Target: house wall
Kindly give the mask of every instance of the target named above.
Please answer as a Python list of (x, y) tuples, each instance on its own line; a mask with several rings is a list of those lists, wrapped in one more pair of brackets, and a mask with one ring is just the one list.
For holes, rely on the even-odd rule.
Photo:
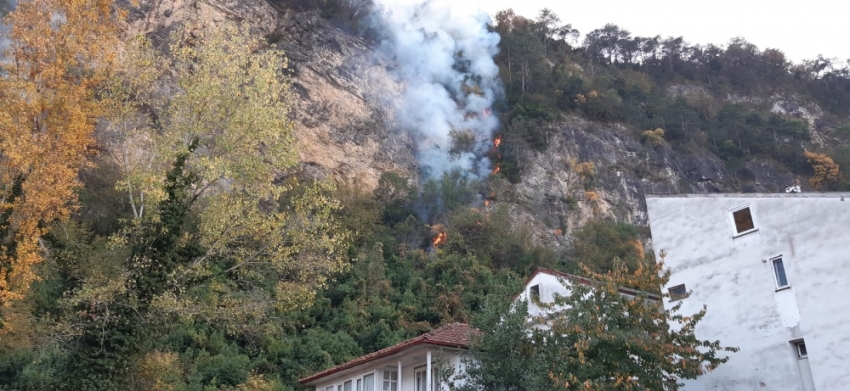
[[(731, 360), (713, 372), (686, 383), (685, 390), (780, 390), (820, 391), (846, 390), (850, 373), (850, 264), (850, 199), (837, 194), (769, 194), (753, 195), (647, 196), (647, 204), (652, 236), (657, 259), (665, 255), (665, 263), (673, 272), (667, 288), (684, 283), (692, 295), (682, 300), (682, 313), (691, 315), (707, 305), (707, 316), (697, 325), (696, 334), (699, 339), (720, 340), (723, 345), (739, 347), (739, 352), (730, 354)], [(736, 237), (730, 209), (750, 205), (757, 231)], [(782, 257), (790, 288), (777, 291), (771, 257)], [(808, 354), (808, 359), (798, 359), (792, 340), (804, 339)]]
[[(415, 391), (415, 371), (420, 368), (427, 367), (427, 353), (431, 352), (432, 369), (442, 365), (454, 368), (455, 373), (461, 373), (462, 354), (454, 349), (446, 349), (435, 346), (428, 346), (424, 347), (420, 345), (407, 351), (391, 357), (377, 360), (329, 377), (316, 385), (316, 391), (323, 391), (332, 386), (334, 391), (338, 391), (338, 387), (351, 379), (352, 383), (351, 391), (356, 391), (356, 380), (370, 373), (375, 374), (375, 387), (373, 391), (383, 391), (383, 380), (384, 370), (397, 370), (399, 360), (402, 364), (401, 379), (399, 391)], [(440, 390), (449, 391), (448, 384), (439, 384)], [(436, 385), (438, 379), (433, 379)]]
[(570, 289), (561, 282), (559, 277), (546, 273), (537, 273), (525, 286), (522, 292), (518, 296), (516, 300), (523, 300), (528, 302), (528, 311), (530, 316), (544, 316), (546, 312), (530, 299), (530, 289), (534, 286), (539, 286), (540, 291), (540, 301), (544, 303), (553, 303), (555, 295), (566, 296), (570, 294)]

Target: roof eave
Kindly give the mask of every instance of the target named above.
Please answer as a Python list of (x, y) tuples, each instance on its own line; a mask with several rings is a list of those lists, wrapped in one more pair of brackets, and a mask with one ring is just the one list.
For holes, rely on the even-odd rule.
[(468, 345), (464, 344), (459, 344), (440, 341), (419, 340), (406, 345), (401, 346), (396, 349), (390, 349), (380, 354), (370, 358), (369, 360), (346, 366), (345, 364), (318, 373), (298, 380), (300, 384), (307, 386), (315, 386), (317, 381), (323, 378), (363, 365), (368, 364), (380, 359), (385, 358), (414, 347), (422, 345), (429, 345), (452, 348), (459, 349), (468, 349)]

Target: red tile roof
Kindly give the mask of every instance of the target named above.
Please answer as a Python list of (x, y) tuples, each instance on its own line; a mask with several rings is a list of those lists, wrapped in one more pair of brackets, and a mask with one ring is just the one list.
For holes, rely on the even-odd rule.
[(411, 347), (424, 344), (446, 347), (467, 349), (469, 345), (470, 337), (481, 333), (481, 331), (465, 323), (452, 323), (439, 328), (427, 333), (400, 343), (365, 355), (301, 379), (298, 381), (303, 385), (333, 374), (370, 362), (377, 359), (389, 356)]

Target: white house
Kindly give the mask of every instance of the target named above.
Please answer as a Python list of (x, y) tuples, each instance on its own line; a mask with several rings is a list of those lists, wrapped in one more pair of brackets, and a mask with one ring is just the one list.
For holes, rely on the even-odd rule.
[(446, 369), (450, 368), (457, 374), (463, 371), (463, 356), (469, 345), (469, 338), (479, 332), (468, 324), (453, 323), (390, 347), (373, 352), (299, 380), (302, 385), (314, 386), (317, 391), (429, 391), (448, 390), (438, 373), (438, 368)]
[(675, 302), (681, 301), (683, 313), (695, 313), (707, 304), (708, 314), (697, 327), (696, 336), (701, 339), (720, 340), (723, 345), (739, 347), (741, 351), (731, 354), (729, 362), (695, 380), (685, 382), (685, 390), (831, 391), (850, 390), (850, 230), (850, 199), (841, 194), (790, 193), (786, 194), (732, 194), (647, 196), (646, 200), (654, 248), (658, 259), (663, 258), (673, 273), (667, 288)]
[[(440, 376), (439, 369), (450, 369), (453, 376), (448, 380), (459, 386), (463, 379), (465, 353), (468, 349), (470, 337), (481, 332), (467, 324), (453, 323), (387, 348), (360, 357), (299, 380), (302, 385), (313, 386), (318, 391), (449, 391), (445, 376)], [(569, 295), (569, 285), (575, 283), (590, 284), (590, 280), (550, 269), (538, 268), (526, 281), (523, 289), (513, 300), (526, 300), (529, 304), (529, 315), (534, 316), (545, 315), (544, 310), (535, 303), (551, 303), (556, 293), (563, 296)], [(628, 297), (636, 297), (638, 293), (632, 289), (620, 288), (618, 292)], [(650, 300), (660, 300), (660, 297), (649, 295)]]
[[(526, 280), (523, 291), (514, 300), (523, 300), (528, 302), (528, 311), (530, 316), (547, 316), (547, 310), (540, 307), (537, 303), (552, 303), (555, 298), (555, 294), (562, 296), (566, 296), (570, 294), (569, 286), (575, 283), (590, 284), (591, 280), (581, 277), (558, 271), (540, 267)], [(638, 296), (638, 291), (627, 288), (621, 287), (617, 290), (623, 296), (634, 298)], [(660, 296), (652, 295), (647, 295), (650, 300), (661, 300)]]

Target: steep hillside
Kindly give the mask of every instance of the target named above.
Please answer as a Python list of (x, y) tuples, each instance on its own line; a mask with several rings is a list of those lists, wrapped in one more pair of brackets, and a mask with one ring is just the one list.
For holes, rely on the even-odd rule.
[[(551, 79), (536, 87), (531, 82), (519, 100), (510, 83), (503, 106), (506, 142), (501, 148), (510, 148), (517, 170), (492, 203), (509, 203), (514, 215), (532, 224), (538, 240), (558, 245), (568, 244), (569, 233), (593, 218), (611, 218), (637, 225), (646, 225), (644, 193), (728, 192), (743, 191), (777, 192), (799, 180), (805, 185), (806, 176), (766, 155), (739, 158), (733, 165), (698, 143), (653, 145), (641, 141), (642, 125), (623, 117), (610, 118), (603, 113), (572, 108), (531, 124), (546, 139), (531, 147), (529, 142), (510, 143), (517, 136), (516, 107), (536, 103), (535, 96), (552, 95), (546, 89), (558, 89)], [(415, 140), (398, 122), (396, 109), (406, 84), (391, 73), (397, 64), (376, 50), (374, 36), (369, 40), (337, 28), (328, 16), (350, 15), (350, 8), (322, 10), (294, 2), (279, 1), (272, 4), (259, 0), (220, 2), (209, 0), (192, 2), (145, 2), (134, 14), (131, 31), (143, 31), (155, 37), (165, 37), (175, 26), (190, 22), (199, 25), (212, 25), (226, 18), (249, 22), (258, 33), (288, 53), (298, 102), (293, 113), (302, 166), (309, 175), (334, 178), (356, 184), (368, 192), (375, 189), (383, 172), (395, 172), (415, 183), (419, 181)], [(845, 138), (824, 126), (825, 113), (812, 99), (793, 93), (766, 93), (731, 87), (724, 95), (683, 79), (679, 82), (656, 82), (645, 88), (667, 100), (678, 98), (717, 108), (729, 103), (745, 106), (764, 106), (765, 111), (805, 120), (812, 137), (801, 146), (811, 149), (836, 148)], [(569, 80), (584, 80), (586, 87), (606, 78), (605, 72), (615, 73), (618, 66), (601, 64), (593, 76), (580, 68), (588, 55), (580, 48), (565, 47), (565, 41), (552, 40), (562, 48), (539, 58), (533, 51), (540, 42), (524, 41), (531, 61), (549, 61), (549, 65), (531, 72), (549, 73), (548, 78), (557, 78), (563, 67), (574, 67)], [(592, 174), (576, 172), (576, 164), (592, 162)], [(507, 45), (516, 45), (508, 35), (521, 35), (517, 29), (502, 32)], [(348, 31), (356, 18), (348, 18)], [(841, 117), (831, 116), (830, 123)]]
[[(14, 283), (6, 271), (27, 265), (29, 287), (21, 287), (18, 301), (0, 301), (0, 389), (111, 390), (301, 390), (297, 379), (452, 322), (480, 324), (500, 319), (524, 279), (539, 266), (574, 273), (606, 273), (615, 268), (625, 275), (653, 263), (644, 196), (650, 193), (779, 192), (796, 183), (805, 191), (850, 190), (850, 182), (839, 168), (850, 166), (850, 69), (826, 58), (791, 65), (777, 49), (760, 50), (740, 39), (724, 47), (688, 45), (682, 38), (634, 37), (613, 24), (591, 32), (580, 46), (577, 32), (547, 11), (532, 20), (504, 10), (491, 21), (466, 15), (454, 18), (433, 3), (388, 11), (367, 0), (121, 0), (128, 13), (123, 35), (148, 37), (110, 46), (104, 58), (122, 60), (116, 71), (92, 82), (88, 112), (77, 114), (80, 150), (93, 151), (62, 178), (70, 196), (62, 197), (42, 182), (29, 187), (27, 175), (0, 175), (0, 195), (27, 207), (31, 199), (52, 201), (64, 215), (31, 218), (34, 234), (19, 239), (12, 215), (25, 207), (0, 202), (0, 294)], [(50, 91), (0, 78), (0, 98), (20, 101), (34, 113), (0, 125), (27, 135), (47, 117), (61, 130), (65, 121), (21, 97)], [(32, 0), (43, 32), (65, 32), (48, 17), (70, 3), (110, 21), (123, 14), (100, 6), (110, 1)], [(31, 45), (62, 48), (71, 60), (88, 47), (38, 39), (10, 41), (18, 60), (28, 64)], [(58, 83), (76, 88), (81, 69), (97, 74), (97, 62), (68, 67), (48, 55), (37, 59), (65, 72)], [(0, 159), (25, 156), (9, 138), (0, 138)], [(18, 241), (26, 239), (31, 257), (22, 265), (14, 252)], [(0, 62), (7, 74), (24, 71)], [(43, 198), (19, 197), (35, 190)]]

